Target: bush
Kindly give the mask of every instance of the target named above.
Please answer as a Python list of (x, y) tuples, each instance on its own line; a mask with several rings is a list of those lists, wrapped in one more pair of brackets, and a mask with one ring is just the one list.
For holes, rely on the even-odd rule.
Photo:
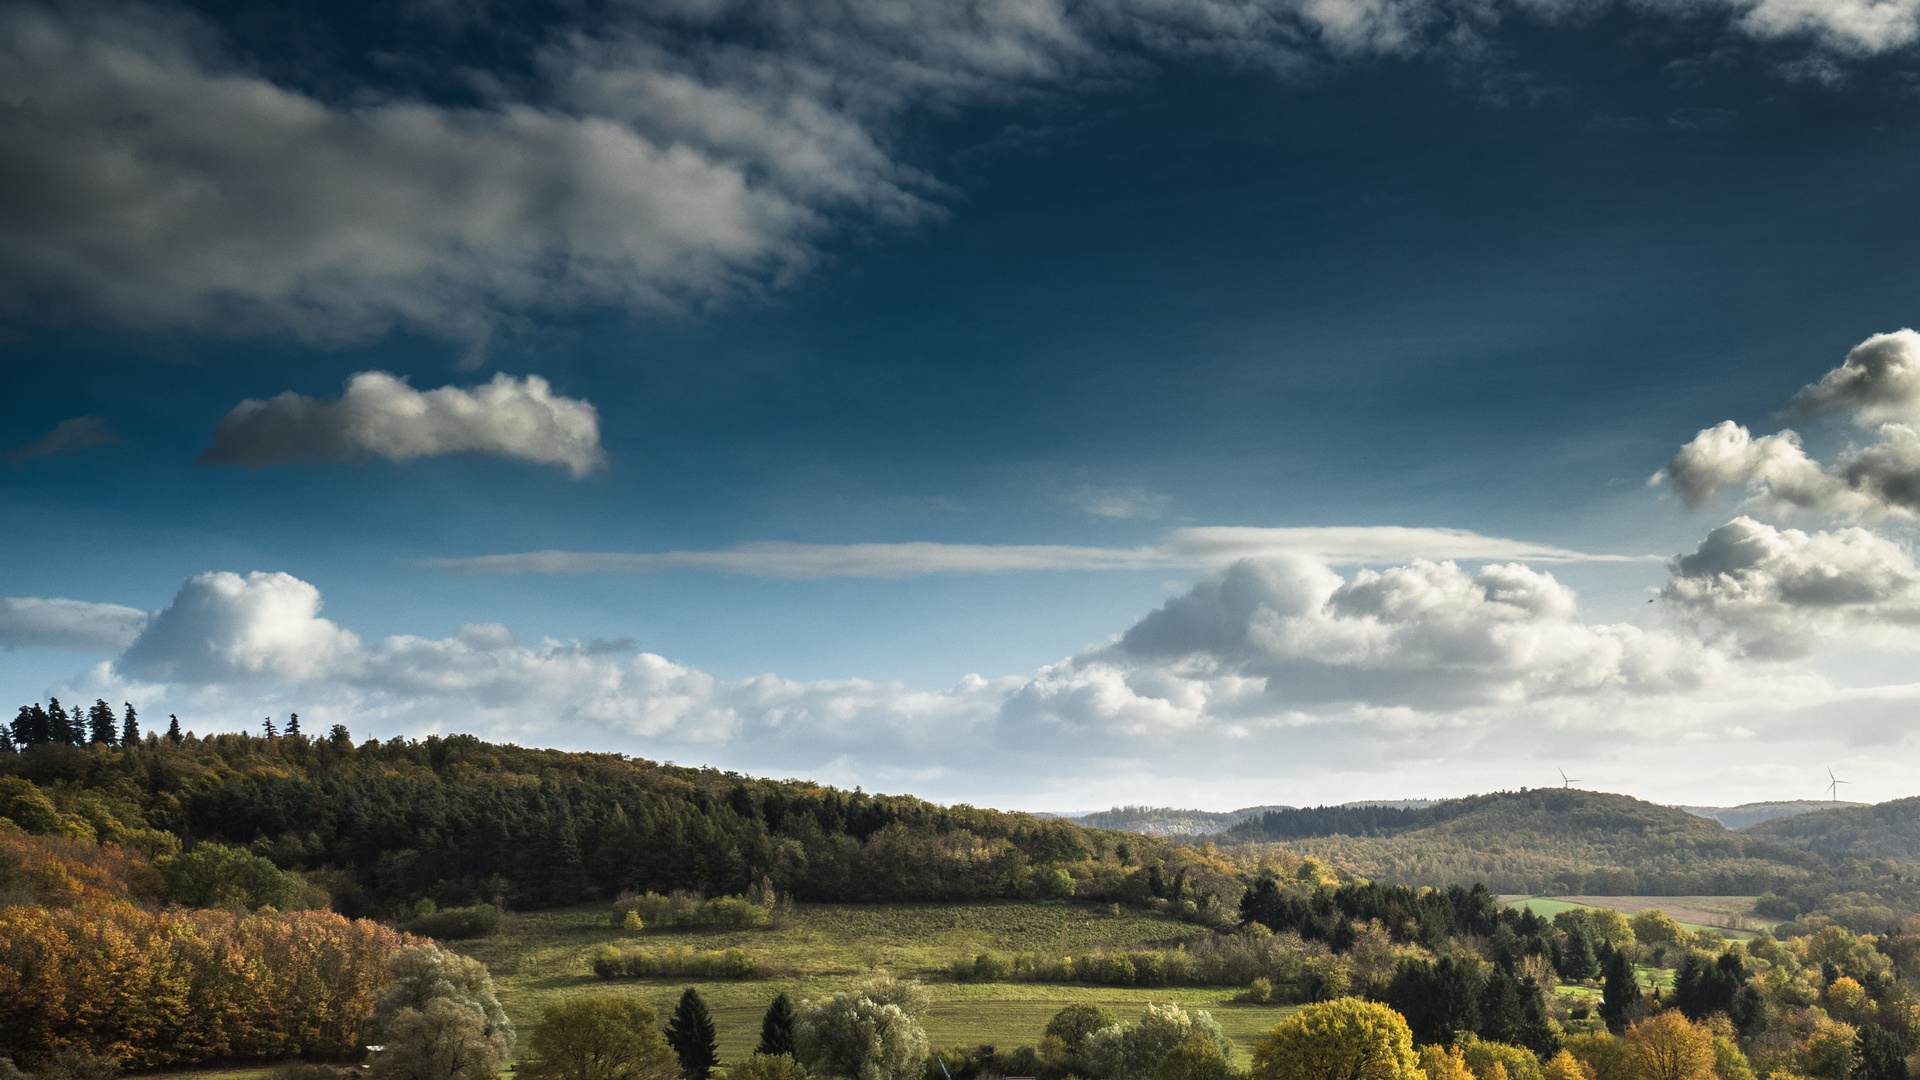
[(774, 972), (763, 960), (741, 949), (703, 950), (679, 948), (653, 949), (623, 949), (607, 944), (594, 951), (591, 961), (593, 973), (604, 979), (621, 978), (682, 977), (726, 979), (757, 979), (770, 977)]
[(491, 904), (483, 904), (478, 906), (449, 908), (425, 913), (408, 923), (404, 928), (407, 932), (442, 940), (459, 940), (489, 936), (499, 931), (503, 916), (501, 909)]
[(789, 1054), (774, 1055), (755, 1053), (727, 1067), (728, 1080), (811, 1080), (811, 1074)]
[(666, 896), (651, 892), (637, 896), (625, 896), (616, 902), (610, 918), (611, 926), (624, 929), (632, 929), (628, 922), (629, 916), (639, 919), (643, 925), (658, 927), (743, 929), (764, 927), (768, 924), (773, 907), (771, 896), (765, 904), (740, 896), (705, 899), (698, 893), (677, 890)]

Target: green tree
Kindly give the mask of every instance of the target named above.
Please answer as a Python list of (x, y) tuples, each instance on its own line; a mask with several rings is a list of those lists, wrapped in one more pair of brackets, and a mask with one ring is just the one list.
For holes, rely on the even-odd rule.
[(1479, 1034), (1485, 1039), (1505, 1043), (1517, 1043), (1516, 1034), (1522, 1020), (1522, 1008), (1518, 985), (1511, 975), (1496, 967), (1487, 980), (1481, 1000)]
[(1640, 1000), (1641, 991), (1631, 963), (1624, 949), (1615, 949), (1609, 956), (1605, 969), (1600, 1015), (1610, 1026), (1618, 1028), (1623, 1022), (1628, 1008)]
[(138, 746), (141, 735), (136, 710), (129, 701), (125, 704), (125, 711), (120, 740), (121, 745), (129, 747)]
[(680, 1061), (658, 1030), (655, 1011), (641, 999), (617, 996), (597, 996), (568, 999), (547, 1008), (529, 1040), (530, 1059), (518, 1064), (517, 1073), (528, 1080), (672, 1080), (681, 1073)]
[(794, 1013), (790, 997), (783, 991), (772, 1001), (763, 1017), (760, 1039), (754, 1054), (777, 1057), (783, 1055), (790, 1057), (795, 1053), (794, 1032)]
[(182, 744), (184, 738), (180, 726), (177, 715), (170, 714), (170, 723), (166, 735), (167, 741), (171, 744), (177, 746)]
[(428, 1000), (423, 1008), (404, 1008), (389, 1023), (383, 1050), (375, 1055), (371, 1071), (371, 1080), (493, 1080), (508, 1058), (509, 1046), (497, 1031), (492, 1031), (478, 1009), (444, 997)]
[(1231, 1053), (1232, 1044), (1210, 1013), (1199, 1009), (1189, 1013), (1175, 1004), (1149, 1005), (1136, 1022), (1099, 1029), (1087, 1037), (1082, 1045), (1081, 1060), (1089, 1073), (1118, 1080), (1144, 1080), (1155, 1075), (1165, 1059), (1197, 1034), (1206, 1036), (1223, 1055)]
[(241, 849), (204, 841), (187, 852), (155, 860), (166, 884), (168, 898), (190, 908), (220, 907), (239, 902), (250, 910), (268, 906), (281, 910), (297, 909), (304, 903), (305, 883), (298, 876), (278, 869), (271, 861)]
[(498, 1036), (510, 1051), (515, 1041), (514, 1027), (498, 1000), (489, 974), (482, 962), (446, 951), (434, 944), (406, 946), (396, 950), (387, 959), (386, 966), (393, 979), (376, 995), (368, 1029), (372, 1043), (391, 1038), (387, 1031), (405, 1009), (422, 1010), (432, 1001), (445, 999), (468, 1009), (481, 1018), (484, 1034)]
[(1818, 1021), (1807, 1039), (1807, 1070), (1810, 1076), (1831, 1080), (1848, 1080), (1860, 1064), (1860, 1049), (1857, 1029), (1853, 1025), (1831, 1020)]
[(881, 976), (823, 1001), (804, 1001), (796, 1012), (795, 1033), (798, 1060), (816, 1073), (859, 1080), (914, 1080), (928, 1054), (927, 1037), (917, 1021), (931, 1002), (920, 983)]
[(666, 1029), (666, 1041), (678, 1057), (683, 1075), (689, 1080), (704, 1080), (718, 1063), (718, 1057), (715, 1025), (704, 1001), (696, 989), (688, 987), (683, 993)]
[(1163, 1058), (1153, 1074), (1153, 1080), (1228, 1080), (1231, 1072), (1225, 1055), (1204, 1032), (1196, 1032)]
[(1909, 1073), (1902, 1045), (1897, 1037), (1876, 1023), (1869, 1023), (1860, 1027), (1857, 1035), (1859, 1064), (1854, 1074), (1857, 1080), (1908, 1080)]
[(1310, 1006), (1275, 1026), (1254, 1048), (1250, 1080), (1424, 1080), (1405, 1019), (1387, 1006), (1349, 997)]
[(1115, 1025), (1117, 1020), (1111, 1011), (1097, 1004), (1075, 1004), (1062, 1009), (1048, 1022), (1043, 1035), (1059, 1037), (1069, 1053), (1079, 1054), (1088, 1036), (1101, 1029)]

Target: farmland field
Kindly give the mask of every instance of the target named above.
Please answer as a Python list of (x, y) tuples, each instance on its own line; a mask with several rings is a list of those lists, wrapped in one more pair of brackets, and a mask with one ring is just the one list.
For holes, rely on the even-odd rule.
[[(992, 1044), (1004, 1049), (1037, 1043), (1048, 1018), (1068, 1003), (1099, 1002), (1127, 1019), (1150, 1003), (1170, 1001), (1211, 1011), (1236, 1044), (1236, 1060), (1245, 1065), (1253, 1042), (1292, 1009), (1231, 1003), (1235, 988), (1148, 988), (1017, 983), (963, 984), (946, 981), (943, 973), (955, 958), (989, 950), (1081, 955), (1096, 949), (1185, 942), (1201, 931), (1190, 924), (1126, 908), (1117, 918), (1106, 905), (1008, 903), (969, 904), (804, 905), (782, 930), (624, 932), (608, 925), (608, 905), (599, 904), (514, 916), (499, 935), (448, 946), (485, 962), (493, 973), (502, 1003), (524, 1035), (549, 1004), (573, 995), (610, 993), (643, 997), (664, 1017), (687, 985), (697, 987), (714, 1014), (723, 1061), (752, 1052), (767, 1003), (783, 990), (797, 1000), (828, 996), (880, 970), (927, 981), (936, 1001), (924, 1024), (934, 1046)], [(771, 963), (778, 977), (758, 980), (599, 979), (588, 968), (592, 950), (605, 943), (652, 947), (743, 948)]]
[(1752, 914), (1753, 896), (1544, 896), (1502, 895), (1499, 900), (1549, 918), (1561, 911), (1581, 907), (1607, 908), (1631, 916), (1647, 910), (1661, 910), (1692, 931), (1711, 929), (1735, 939), (1748, 939), (1760, 928), (1772, 926), (1775, 921)]

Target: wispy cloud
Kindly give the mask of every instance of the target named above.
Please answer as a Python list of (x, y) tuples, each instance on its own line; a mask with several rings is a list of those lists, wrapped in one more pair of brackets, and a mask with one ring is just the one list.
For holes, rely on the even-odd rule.
[(40, 439), (16, 446), (6, 451), (3, 456), (8, 463), (18, 465), (30, 460), (117, 441), (109, 421), (101, 417), (88, 415), (63, 420), (48, 434)]
[[(1566, 20), (1573, 6), (1524, 0), (1062, 0), (803, 3), (799, 0), (609, 6), (535, 36), (514, 67), (531, 73), (480, 106), (457, 107), (382, 91), (322, 98), (259, 74), (272, 66), (235, 52), (214, 27), (172, 6), (108, 1), (82, 4), (13, 3), (0, 10), (0, 99), (34, 103), (7, 116), (0, 165), (11, 203), (0, 248), (0, 279), (15, 315), (105, 319), (132, 328), (350, 339), (405, 326), (480, 344), (508, 317), (591, 305), (646, 311), (693, 309), (779, 286), (818, 262), (818, 241), (846, 224), (891, 226), (937, 219), (945, 187), (895, 150), (909, 117), (1108, 85), (1156, 62), (1209, 61), (1286, 74), (1386, 56), (1489, 57), (1483, 41), (1510, 25)], [(1618, 6), (1634, 20), (1718, 18), (1739, 37), (1795, 43), (1825, 66), (1910, 46), (1920, 32), (1917, 0), (1647, 0)]]
[(63, 598), (0, 597), (0, 648), (14, 648), (108, 652), (118, 652), (133, 642), (147, 626), (152, 616), (146, 611), (115, 604), (85, 602)]
[(1601, 555), (1452, 529), (1401, 527), (1330, 527), (1274, 528), (1217, 526), (1178, 529), (1162, 544), (1131, 548), (1054, 545), (994, 545), (923, 542), (829, 545), (762, 541), (719, 550), (642, 553), (548, 551), (423, 560), (421, 565), (464, 574), (640, 574), (679, 570), (698, 570), (775, 579), (890, 578), (951, 574), (1204, 568), (1225, 565), (1241, 559), (1283, 555), (1305, 556), (1334, 565), (1369, 565), (1423, 558), (1438, 560), (1526, 560), (1544, 563), (1658, 561), (1656, 556)]
[(1165, 515), (1173, 500), (1168, 496), (1137, 487), (1111, 488), (1084, 485), (1068, 496), (1067, 501), (1094, 516), (1118, 519), (1157, 519)]

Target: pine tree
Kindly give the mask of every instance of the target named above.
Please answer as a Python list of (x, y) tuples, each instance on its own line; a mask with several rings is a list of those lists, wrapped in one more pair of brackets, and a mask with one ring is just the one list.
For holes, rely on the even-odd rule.
[(298, 714), (295, 712), (290, 714), (290, 718), (284, 732), (288, 736), (297, 736), (301, 735)]
[(97, 699), (88, 712), (89, 744), (113, 745), (117, 742), (116, 719), (110, 706), (102, 699)]
[(174, 745), (180, 745), (183, 739), (177, 715), (170, 714), (170, 724), (166, 736), (167, 740)]
[(278, 733), (275, 725), (270, 716), (263, 720), (263, 728), (264, 736), (269, 739), (276, 738)]
[(120, 741), (121, 745), (129, 747), (137, 746), (141, 735), (134, 706), (129, 701), (125, 704), (125, 711)]
[(1514, 1043), (1521, 1020), (1521, 1004), (1518, 988), (1512, 976), (1496, 967), (1487, 980), (1481, 1001), (1479, 1034), (1485, 1039), (1505, 1043)]
[(681, 1063), (683, 1075), (687, 1080), (705, 1080), (718, 1062), (715, 1025), (703, 1000), (695, 988), (689, 987), (684, 992), (666, 1028), (666, 1040), (676, 1053)]
[(793, 1027), (794, 1015), (791, 1000), (786, 992), (781, 992), (772, 1002), (764, 1015), (760, 1040), (754, 1053), (774, 1056), (783, 1055), (794, 1056), (795, 1048)]
[(1620, 1026), (1629, 1007), (1640, 999), (1640, 988), (1630, 962), (1624, 949), (1614, 949), (1611, 953), (1606, 965), (1603, 984), (1603, 993), (1600, 1012), (1611, 1028)]
[(79, 734), (66, 711), (57, 698), (50, 698), (47, 713), (49, 721), (49, 741), (72, 745), (79, 744)]
[(1562, 1044), (1549, 1017), (1544, 996), (1538, 984), (1531, 976), (1520, 981), (1521, 1019), (1515, 1034), (1515, 1042), (1544, 1059), (1551, 1058), (1560, 1051)]

